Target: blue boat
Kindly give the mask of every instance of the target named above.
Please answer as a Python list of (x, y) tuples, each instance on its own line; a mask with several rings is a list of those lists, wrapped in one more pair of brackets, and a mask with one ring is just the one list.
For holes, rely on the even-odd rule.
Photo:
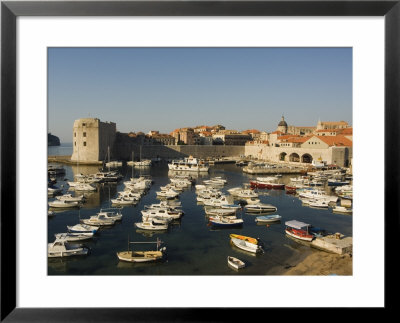
[(255, 218), (255, 220), (256, 222), (265, 223), (275, 222), (280, 221), (281, 217), (280, 215), (267, 215), (263, 216), (259, 216)]
[(235, 227), (243, 225), (243, 220), (241, 219), (231, 219), (223, 217), (213, 217), (209, 219), (210, 224), (215, 227)]

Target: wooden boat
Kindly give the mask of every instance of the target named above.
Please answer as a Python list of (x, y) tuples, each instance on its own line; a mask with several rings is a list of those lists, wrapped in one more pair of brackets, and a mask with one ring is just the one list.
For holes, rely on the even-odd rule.
[(249, 213), (260, 213), (273, 212), (277, 211), (277, 208), (274, 206), (270, 204), (265, 204), (261, 203), (259, 204), (251, 204), (247, 205), (244, 207), (246, 212)]
[(281, 217), (280, 215), (266, 215), (264, 216), (260, 216), (256, 217), (255, 221), (261, 223), (268, 223), (280, 221)]
[(284, 232), (288, 235), (297, 239), (310, 242), (311, 241), (315, 238), (315, 235), (313, 234), (309, 231), (310, 225), (299, 221), (294, 220), (285, 222), (286, 227)]
[[(125, 251), (117, 252), (117, 256), (121, 261), (132, 262), (153, 262), (159, 260), (161, 260), (164, 256), (166, 249), (166, 247), (159, 249), (159, 245), (160, 246), (162, 242), (158, 239), (154, 242), (129, 242), (128, 240), (128, 251)], [(130, 244), (147, 244), (156, 243), (158, 248), (154, 251), (134, 251), (129, 248)]]
[(215, 227), (235, 227), (243, 225), (243, 219), (237, 219), (239, 218), (233, 219), (231, 219), (223, 217), (213, 217), (209, 219), (210, 224)]
[(233, 208), (232, 209), (214, 208), (206, 208), (205, 211), (206, 214), (210, 216), (226, 216), (235, 214), (237, 210)]
[(228, 265), (235, 269), (245, 268), (245, 263), (241, 260), (232, 256), (228, 256), (227, 259)]

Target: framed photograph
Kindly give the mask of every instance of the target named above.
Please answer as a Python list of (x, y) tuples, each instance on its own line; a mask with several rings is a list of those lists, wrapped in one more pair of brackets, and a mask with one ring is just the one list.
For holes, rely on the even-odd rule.
[(1, 319), (7, 322), (31, 321), (128, 321), (134, 316), (137, 321), (210, 320), (209, 315), (227, 315), (232, 320), (240, 309), (261, 310), (283, 308), (391, 308), (387, 280), (392, 277), (387, 255), (395, 252), (391, 240), (398, 230), (397, 204), (399, 76), (399, 23), (400, 5), (398, 1), (324, 1), (40, 1), (3, 1), (1, 5), (2, 108), (1, 221)]

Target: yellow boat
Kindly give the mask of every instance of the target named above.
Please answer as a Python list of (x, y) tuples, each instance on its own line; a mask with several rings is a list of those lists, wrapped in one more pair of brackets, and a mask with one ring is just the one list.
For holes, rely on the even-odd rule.
[(246, 241), (250, 243), (258, 245), (256, 244), (258, 244), (258, 240), (255, 238), (245, 236), (241, 235), (234, 234), (230, 234), (230, 237), (233, 238), (234, 238)]

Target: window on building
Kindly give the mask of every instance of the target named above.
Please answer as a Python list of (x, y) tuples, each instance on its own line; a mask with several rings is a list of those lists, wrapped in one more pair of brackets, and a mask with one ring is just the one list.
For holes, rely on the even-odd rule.
[(86, 123), (82, 123), (82, 126), (86, 126)]
[(83, 142), (83, 146), (86, 146), (86, 142)]
[(76, 145), (76, 140), (74, 143), (75, 147)]
[(86, 137), (86, 132), (83, 132), (83, 137)]
[(76, 137), (76, 131), (74, 134), (74, 137)]

